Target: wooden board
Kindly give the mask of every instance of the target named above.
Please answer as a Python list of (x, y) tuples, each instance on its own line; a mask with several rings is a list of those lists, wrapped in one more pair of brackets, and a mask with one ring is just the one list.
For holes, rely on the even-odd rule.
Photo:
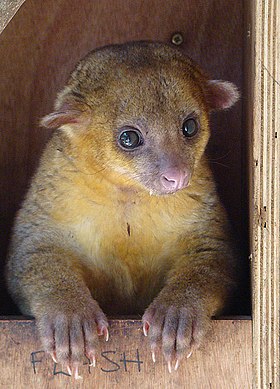
[(100, 388), (104, 389), (108, 388), (171, 389), (175, 388), (216, 389), (251, 389), (252, 375), (252, 351), (251, 320), (221, 320), (213, 321), (213, 331), (204, 349), (196, 352), (188, 359), (183, 360), (178, 370), (169, 373), (161, 355), (157, 355), (156, 363), (153, 363), (147, 341), (142, 332), (141, 322), (137, 320), (110, 320), (110, 339), (108, 343), (100, 340), (100, 349), (97, 355), (97, 364), (95, 368), (89, 366), (87, 360), (80, 370), (83, 380), (76, 380), (68, 376), (65, 367), (56, 364), (41, 351), (41, 346), (37, 338), (34, 322), (30, 320), (0, 320), (0, 389), (7, 389), (61, 389), (73, 388), (77, 389)]
[(9, 22), (10, 20), (16, 13), (25, 0), (4, 0), (0, 1), (0, 34), (2, 31), (6, 26)]
[(280, 200), (280, 57), (280, 4), (278, 0), (258, 0), (253, 2), (248, 17), (248, 31), (247, 40), (252, 43), (248, 48), (248, 63), (251, 70), (248, 74), (248, 105), (247, 109), (248, 125), (253, 130), (249, 133), (250, 177), (251, 248), (252, 268), (253, 306), (253, 344), (254, 366), (254, 388), (261, 389), (265, 388), (274, 389), (280, 388)]
[[(142, 39), (158, 40), (169, 43), (173, 34), (178, 31), (182, 33), (184, 40), (181, 49), (198, 61), (214, 78), (222, 78), (235, 82), (242, 89), (243, 26), (242, 13), (242, 0), (230, 0), (226, 2), (222, 0), (145, 0), (141, 1), (115, 0), (102, 1), (94, 0), (26, 0), (0, 35), (0, 229), (0, 268), (3, 265), (13, 218), (25, 192), (42, 150), (51, 132), (38, 127), (39, 119), (45, 114), (51, 112), (56, 94), (64, 84), (77, 61), (90, 50), (102, 45)], [(236, 227), (236, 232), (243, 241), (247, 242), (245, 213), (246, 197), (241, 195), (246, 185), (246, 177), (242, 173), (243, 133), (241, 123), (242, 100), (232, 109), (225, 113), (221, 112), (213, 118), (213, 137), (210, 147), (211, 162), (218, 182), (222, 198)], [(4, 296), (0, 304), (0, 312), (12, 313)], [(20, 3), (8, 1), (9, 6)]]

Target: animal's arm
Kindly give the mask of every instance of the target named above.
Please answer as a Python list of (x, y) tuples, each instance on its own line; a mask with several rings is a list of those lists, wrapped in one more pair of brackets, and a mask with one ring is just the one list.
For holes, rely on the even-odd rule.
[(214, 238), (210, 239), (203, 233), (196, 242), (192, 241), (192, 249), (187, 252), (186, 255), (179, 259), (177, 263), (168, 276), (167, 280), (166, 287), (171, 288), (177, 287), (187, 293), (189, 288), (195, 293), (196, 292), (205, 304), (208, 314), (212, 315), (222, 309), (230, 291), (235, 286), (235, 259), (228, 241), (216, 241)]
[(65, 364), (68, 369), (72, 368), (76, 377), (78, 374), (78, 366), (83, 359), (83, 352), (94, 364), (99, 332), (108, 338), (107, 319), (96, 301), (92, 298), (89, 290), (86, 286), (78, 267), (78, 258), (70, 251), (61, 248), (57, 245), (46, 245), (37, 242), (23, 248), (16, 255), (20, 255), (20, 261), (11, 254), (8, 271), (8, 281), (10, 290), (25, 312), (35, 316), (41, 339), (45, 350), (51, 354), (54, 360)]
[(167, 276), (165, 286), (146, 311), (143, 317), (144, 327), (144, 333), (149, 335), (154, 359), (156, 349), (161, 345), (170, 370), (171, 370), (171, 361), (175, 357), (177, 361), (175, 366), (176, 368), (185, 351), (190, 355), (194, 348), (198, 348), (209, 328), (211, 316), (218, 312), (223, 308), (228, 297), (235, 286), (235, 259), (226, 236), (221, 229), (218, 236), (209, 236), (209, 230), (199, 230), (188, 237), (190, 247), (185, 254), (178, 258), (175, 265)]

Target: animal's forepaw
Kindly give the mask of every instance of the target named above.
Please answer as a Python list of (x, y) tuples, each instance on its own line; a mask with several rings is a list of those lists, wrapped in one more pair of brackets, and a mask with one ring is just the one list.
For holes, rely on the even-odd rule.
[(109, 339), (108, 323), (106, 317), (96, 302), (92, 300), (83, 307), (77, 305), (75, 309), (69, 308), (74, 305), (70, 303), (63, 308), (54, 307), (46, 309), (46, 314), (36, 318), (37, 325), (43, 346), (46, 352), (50, 354), (55, 363), (60, 363), (66, 366), (68, 373), (76, 379), (82, 378), (79, 374), (79, 367), (83, 362), (84, 355), (89, 359), (91, 367), (96, 365), (96, 353), (98, 345), (98, 336), (104, 335), (105, 341)]
[(155, 363), (157, 351), (161, 349), (168, 366), (168, 370), (172, 372), (172, 366), (174, 366), (174, 371), (178, 369), (181, 360), (185, 355), (188, 359), (194, 350), (199, 347), (209, 327), (209, 318), (204, 314), (195, 309), (190, 305), (179, 306), (174, 304), (166, 305), (157, 301), (153, 303), (146, 311), (143, 317), (143, 331), (145, 336), (149, 337), (153, 360)]

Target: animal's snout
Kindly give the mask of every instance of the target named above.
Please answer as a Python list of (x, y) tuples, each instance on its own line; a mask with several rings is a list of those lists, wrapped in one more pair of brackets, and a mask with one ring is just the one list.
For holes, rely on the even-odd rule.
[(189, 173), (183, 170), (176, 168), (170, 168), (161, 174), (160, 179), (161, 184), (163, 188), (164, 189), (168, 192), (174, 192), (183, 188), (187, 186), (189, 182)]

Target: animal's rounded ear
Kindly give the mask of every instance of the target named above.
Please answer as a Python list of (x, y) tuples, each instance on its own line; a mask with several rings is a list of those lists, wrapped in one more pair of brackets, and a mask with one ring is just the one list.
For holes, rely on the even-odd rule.
[(76, 104), (63, 103), (57, 105), (55, 111), (49, 114), (42, 118), (40, 122), (41, 126), (52, 129), (56, 129), (61, 127), (64, 125), (71, 125), (74, 127), (81, 127), (87, 125), (88, 117), (87, 112), (83, 109), (79, 109), (79, 106)]
[(73, 110), (58, 110), (43, 117), (40, 122), (41, 126), (52, 129), (55, 129), (61, 127), (66, 124), (78, 124), (81, 113), (79, 111)]
[(209, 80), (207, 83), (207, 89), (206, 96), (208, 104), (211, 110), (220, 110), (229, 108), (236, 103), (240, 96), (238, 89), (233, 83), (227, 81), (217, 80)]

